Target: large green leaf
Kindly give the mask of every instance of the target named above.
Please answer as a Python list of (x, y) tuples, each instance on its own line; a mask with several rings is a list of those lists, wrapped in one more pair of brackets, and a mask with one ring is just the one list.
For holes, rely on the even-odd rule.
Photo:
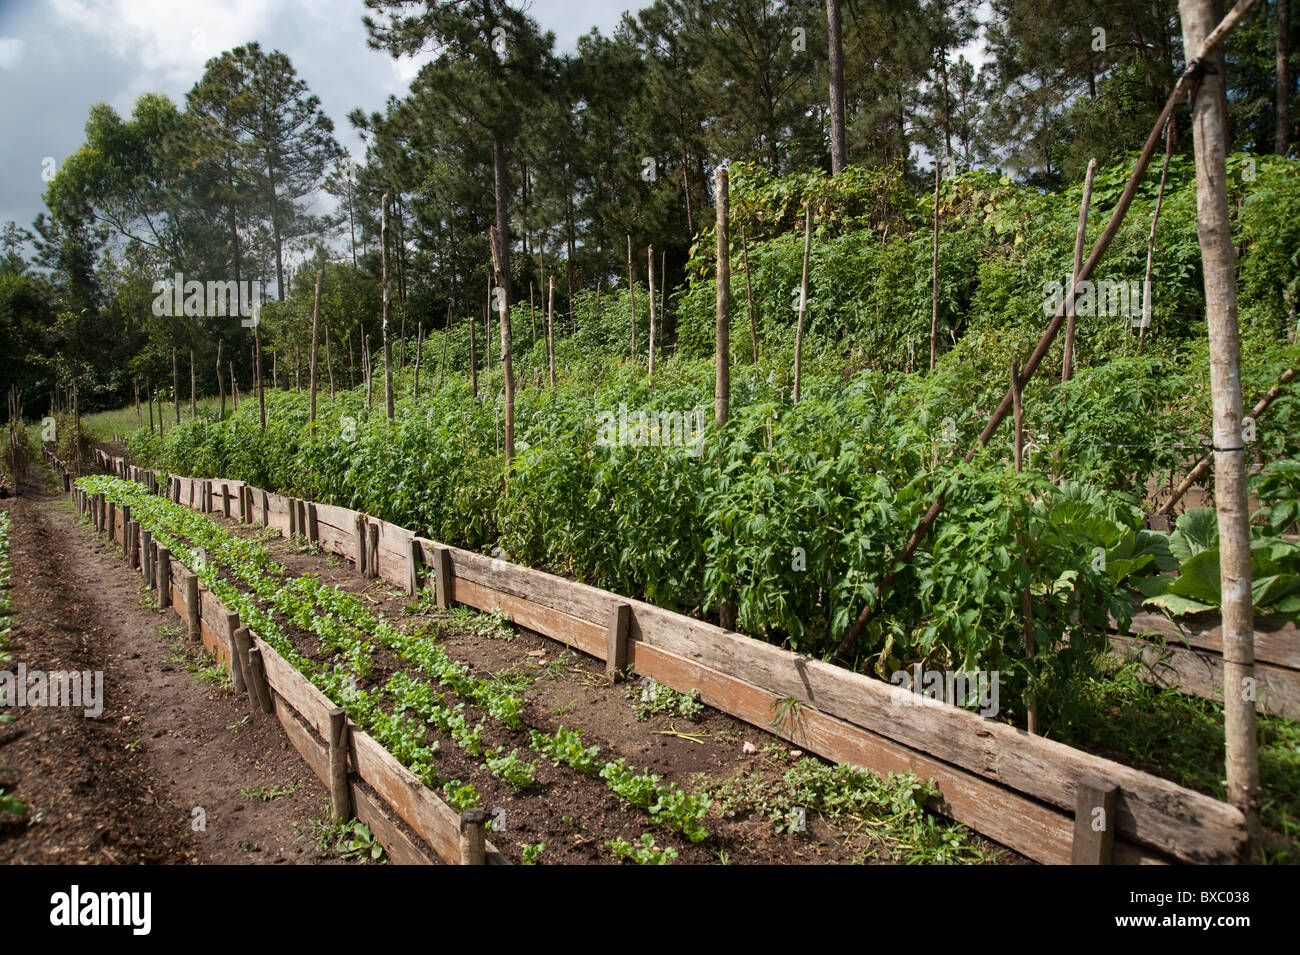
[(1217, 513), (1214, 508), (1199, 508), (1190, 510), (1179, 516), (1176, 522), (1176, 530), (1170, 535), (1169, 544), (1171, 552), (1181, 562), (1185, 562), (1196, 555), (1217, 545), (1218, 537)]
[(1179, 576), (1170, 584), (1167, 593), (1189, 598), (1213, 606), (1219, 605), (1221, 598), (1221, 586), (1219, 560), (1219, 551), (1216, 547), (1209, 550), (1203, 550), (1181, 564)]

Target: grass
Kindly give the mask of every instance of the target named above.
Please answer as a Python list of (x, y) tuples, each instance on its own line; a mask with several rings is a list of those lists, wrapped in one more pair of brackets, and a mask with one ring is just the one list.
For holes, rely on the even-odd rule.
[[(83, 433), (98, 441), (111, 442), (136, 430), (142, 425), (149, 427), (149, 413), (147, 404), (141, 403), (141, 418), (138, 424), (135, 407), (133, 403), (118, 409), (98, 412), (81, 416)], [(220, 402), (218, 396), (198, 398), (197, 403), (200, 418), (207, 416), (214, 417), (219, 413)], [(166, 403), (163, 408), (165, 426), (169, 429), (175, 425), (174, 405)], [(192, 419), (188, 398), (181, 402), (181, 418), (183, 422)], [(231, 411), (233, 406), (228, 397), (227, 412)], [(158, 410), (155, 405), (154, 414), (157, 423)]]
[[(1097, 677), (1077, 680), (1069, 697), (1060, 698), (1044, 725), (1050, 738), (1105, 755), (1217, 798), (1225, 799), (1224, 715), (1221, 703), (1181, 693), (1171, 687), (1152, 686), (1138, 678), (1143, 666), (1139, 660), (1110, 666)], [(1277, 717), (1261, 716), (1257, 718), (1263, 823), (1281, 836), (1290, 844), (1269, 861), (1300, 862), (1300, 723)]]
[(247, 800), (258, 800), (269, 802), (277, 798), (291, 794), (297, 791), (301, 786), (297, 783), (293, 783), (283, 786), (274, 786), (270, 788), (259, 787), (240, 789), (240, 796)]
[(845, 834), (844, 846), (863, 861), (884, 851), (892, 861), (914, 864), (943, 863), (984, 863), (993, 859), (964, 826), (937, 818), (925, 809), (926, 802), (938, 792), (934, 785), (909, 774), (882, 777), (847, 765), (830, 765), (809, 756), (794, 757), (780, 745), (767, 746), (762, 760), (721, 781), (699, 773), (695, 780), (697, 793), (713, 799), (719, 812), (726, 817), (757, 815), (767, 818), (777, 833), (803, 834), (815, 813)]

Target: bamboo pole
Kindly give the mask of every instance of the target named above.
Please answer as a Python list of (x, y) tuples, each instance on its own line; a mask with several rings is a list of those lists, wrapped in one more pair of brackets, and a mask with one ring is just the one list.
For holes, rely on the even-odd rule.
[(1150, 325), (1152, 312), (1151, 291), (1151, 279), (1153, 260), (1154, 239), (1162, 205), (1171, 153), (1173, 125), (1171, 121), (1166, 124), (1165, 139), (1165, 152), (1157, 198), (1147, 242), (1147, 255), (1143, 291), (1142, 317), (1139, 331), (1138, 354), (1142, 353), (1146, 329)]
[(388, 269), (387, 232), (389, 195), (386, 191), (381, 199), (381, 262), (382, 284), (382, 332), (385, 369), (385, 409), (387, 420), (391, 422), (394, 418), (394, 399), (392, 383), (392, 347), (389, 327), (390, 321), (390, 293)]
[(630, 234), (627, 234), (627, 267), (631, 317), (631, 349), (632, 361), (636, 360), (637, 340), (635, 293), (633, 277), (632, 240)]
[(331, 346), (329, 332), (329, 326), (327, 321), (324, 329), (325, 335), (326, 361), (326, 366), (328, 378), (331, 403), (335, 396), (335, 388), (333, 376)]
[(940, 166), (936, 157), (933, 222), (932, 263), (932, 320), (930, 330), (930, 351), (929, 370), (933, 371), (936, 364), (938, 308), (938, 296), (939, 214), (939, 190), (941, 182), (941, 175)]
[(478, 390), (478, 377), (476, 355), (476, 328), (477, 320), (472, 314), (469, 318), (470, 334), (470, 364), (472, 395), (477, 398)]
[(221, 364), (223, 345), (223, 340), (219, 337), (218, 344), (216, 362), (216, 377), (218, 382), (220, 399), (220, 418), (224, 421), (226, 410), (226, 394)]
[(747, 231), (743, 225), (741, 229), (742, 247), (742, 260), (745, 277), (748, 318), (751, 333), (752, 353), (752, 363), (757, 365), (759, 356), (759, 351), (755, 310), (752, 290), (751, 273), (748, 256)]
[(315, 277), (312, 331), (311, 353), (309, 357), (309, 421), (313, 428), (316, 419), (317, 405), (317, 386), (318, 382), (317, 367), (319, 328), (319, 318), (323, 269), (317, 269)]
[(801, 396), (802, 361), (802, 344), (807, 308), (807, 299), (811, 238), (811, 202), (807, 200), (805, 211), (804, 249), (796, 334), (793, 393), (793, 403), (797, 404)]
[(173, 394), (173, 403), (174, 407), (175, 423), (179, 426), (181, 419), (180, 403), (179, 394), (179, 384), (177, 358), (175, 346), (172, 350)]
[(514, 386), (512, 370), (512, 339), (511, 320), (506, 291), (504, 267), (506, 253), (502, 235), (493, 225), (488, 232), (492, 251), (494, 276), (496, 282), (501, 342), (501, 362), (504, 380), (504, 440), (507, 462), (512, 461), (514, 456)]
[[(730, 379), (729, 329), (731, 300), (730, 291), (729, 228), (729, 173), (727, 167), (721, 165), (715, 173), (716, 205), (716, 327), (715, 354), (716, 374), (715, 397), (715, 420), (722, 427), (729, 419)], [(719, 604), (719, 626), (729, 630), (735, 627), (734, 611), (727, 600)]]
[[(1071, 289), (1077, 284), (1082, 262), (1082, 255), (1085, 241), (1090, 202), (1097, 162), (1094, 156), (1090, 161), (1087, 169), (1077, 228), (1071, 279)], [(1069, 381), (1072, 375), (1077, 307), (1072, 295), (1067, 315), (1066, 335), (1064, 340), (1063, 357), (1062, 383)]]
[(191, 347), (189, 351), (190, 367), (190, 377), (191, 391), (190, 395), (191, 411), (191, 419), (197, 418), (196, 392), (196, 383), (194, 357), (194, 351)]
[[(1153, 127), (1133, 169), (1128, 183), (1112, 212), (1111, 217), (1080, 272), (1078, 279), (1046, 328), (1022, 370), (1022, 386), (1030, 381), (1064, 323), (1067, 310), (1072, 305), (1079, 283), (1088, 279), (1109, 247), (1120, 227), (1152, 158), (1165, 124), (1196, 79), (1204, 74), (1204, 59), (1215, 50), (1253, 5), (1256, 0), (1240, 0), (1201, 45), (1199, 55), (1188, 70), (1178, 79)], [(832, 660), (842, 660), (893, 585), (900, 570), (909, 562), (945, 505), (948, 487), (944, 486), (936, 497), (881, 581), (874, 599), (866, 604), (832, 655)], [(1009, 391), (1002, 399), (979, 436), (963, 459), (968, 464), (1005, 419), (1013, 400)], [(959, 478), (953, 473), (946, 483), (950, 486)]]
[(550, 387), (554, 388), (556, 382), (554, 348), (553, 321), (554, 277), (548, 275), (548, 298), (546, 322), (547, 355)]
[(655, 360), (655, 340), (656, 326), (655, 303), (655, 267), (652, 243), (648, 248), (648, 281), (649, 303), (649, 329), (648, 352), (648, 377), (653, 379)]
[[(1013, 399), (1014, 443), (1014, 467), (1017, 474), (1023, 473), (1024, 456), (1023, 401), (1022, 384), (1017, 363), (1013, 359), (1010, 366), (1010, 376)], [(1027, 659), (1033, 661), (1036, 655), (1034, 636), (1032, 594), (1027, 585), (1021, 592), (1021, 603), (1023, 627), (1023, 641)], [(1037, 698), (1031, 694), (1028, 699), (1027, 716), (1027, 729), (1030, 734), (1038, 736), (1039, 730)], [(1017, 534), (1018, 542), (1022, 549), (1026, 546), (1024, 539)]]

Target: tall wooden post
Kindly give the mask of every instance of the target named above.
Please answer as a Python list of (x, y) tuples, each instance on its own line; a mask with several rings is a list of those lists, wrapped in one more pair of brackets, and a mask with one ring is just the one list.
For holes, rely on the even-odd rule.
[(811, 235), (811, 202), (806, 199), (804, 246), (802, 272), (796, 334), (794, 380), (792, 400), (797, 404), (801, 396), (801, 362), (803, 334), (806, 317)]
[(715, 172), (716, 206), (716, 302), (715, 357), (716, 378), (715, 391), (715, 418), (718, 424), (725, 424), (729, 417), (729, 324), (730, 302), (729, 223), (729, 174), (726, 166), (720, 166)]
[(317, 408), (317, 365), (320, 305), (323, 269), (317, 269), (315, 280), (311, 351), (309, 365), (309, 421), (314, 425)]
[(648, 279), (649, 301), (649, 330), (648, 353), (648, 377), (653, 378), (655, 361), (655, 338), (656, 326), (655, 303), (655, 267), (652, 243), (648, 248)]
[[(1083, 259), (1083, 254), (1090, 200), (1097, 163), (1095, 157), (1090, 160), (1087, 170), (1077, 228), (1071, 279), (1071, 290), (1078, 283)], [(1070, 381), (1072, 370), (1076, 323), (1076, 297), (1071, 293), (1068, 297), (1067, 321), (1063, 352), (1062, 382)]]
[[(1198, 236), (1201, 245), (1211, 357), (1211, 379), (1215, 460), (1215, 492), (1219, 531), (1224, 692), (1226, 784), (1228, 800), (1245, 813), (1252, 856), (1261, 834), (1259, 774), (1254, 687), (1255, 682), (1250, 535), (1242, 423), (1242, 403), (1234, 253), (1226, 186), (1227, 114), (1222, 47), (1212, 50), (1192, 96), (1192, 119), (1197, 179)], [(1179, 0), (1185, 50), (1199, 50), (1218, 22), (1215, 0)]]
[(501, 358), (504, 381), (504, 439), (507, 462), (514, 458), (514, 385), (512, 371), (512, 345), (511, 322), (503, 271), (506, 260), (502, 237), (494, 225), (489, 232), (492, 253), (495, 283), (494, 295), (497, 299), (501, 341)]
[(387, 233), (389, 193), (385, 191), (381, 200), (381, 266), (382, 288), (382, 331), (385, 367), (385, 398), (386, 418), (391, 422), (394, 417), (394, 400), (392, 382), (392, 351), (389, 327), (390, 319), (390, 293), (388, 273)]

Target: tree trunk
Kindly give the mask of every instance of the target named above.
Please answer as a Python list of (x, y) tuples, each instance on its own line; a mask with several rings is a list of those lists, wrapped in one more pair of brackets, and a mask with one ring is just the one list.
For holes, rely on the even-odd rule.
[(321, 286), (323, 270), (317, 269), (315, 279), (311, 352), (309, 359), (309, 420), (313, 425), (316, 419), (317, 403), (317, 364)]
[(1276, 105), (1275, 154), (1284, 156), (1288, 153), (1290, 128), (1289, 103), (1291, 88), (1289, 73), (1289, 0), (1276, 0), (1278, 15), (1276, 49)]
[(382, 291), (382, 332), (385, 368), (385, 406), (387, 420), (391, 422), (394, 418), (394, 399), (392, 387), (392, 348), (389, 328), (390, 314), (390, 293), (388, 269), (388, 253), (387, 232), (389, 195), (386, 191), (381, 198), (381, 269)]
[(506, 296), (503, 270), (505, 258), (503, 236), (494, 226), (490, 231), (490, 241), (492, 252), (495, 281), (499, 290), (497, 303), (501, 338), (501, 362), (504, 380), (504, 440), (507, 463), (514, 458), (514, 385), (512, 373), (512, 340), (509, 304)]
[[(1220, 48), (1213, 52), (1192, 97), (1192, 118), (1197, 174), (1198, 234), (1202, 252), (1207, 315), (1210, 343), (1217, 516), (1219, 533), (1223, 639), (1226, 782), (1228, 800), (1245, 813), (1252, 857), (1260, 834), (1260, 797), (1254, 693), (1249, 691), (1255, 683), (1250, 537), (1243, 436), (1234, 250), (1226, 188), (1227, 108), (1223, 76), (1225, 60)], [(1186, 50), (1199, 50), (1219, 19), (1216, 0), (1179, 0)]]
[(826, 0), (829, 47), (829, 99), (831, 130), (831, 157), (833, 174), (841, 174), (847, 163), (847, 146), (845, 126), (845, 98), (843, 80), (842, 36), (840, 10), (840, 0)]

